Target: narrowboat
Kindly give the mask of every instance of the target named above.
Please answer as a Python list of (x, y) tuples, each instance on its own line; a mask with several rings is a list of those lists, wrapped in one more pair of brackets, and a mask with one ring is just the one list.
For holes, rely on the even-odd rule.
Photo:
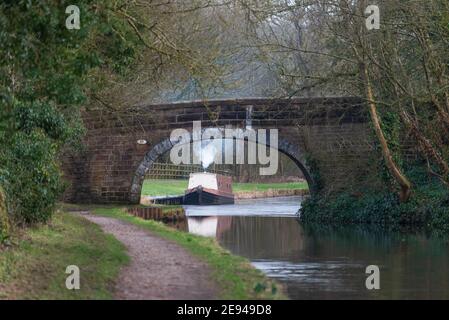
[(183, 204), (188, 205), (211, 205), (234, 204), (234, 196), (232, 192), (232, 177), (211, 173), (203, 172), (205, 173), (191, 173), (190, 175), (188, 187), (184, 195)]

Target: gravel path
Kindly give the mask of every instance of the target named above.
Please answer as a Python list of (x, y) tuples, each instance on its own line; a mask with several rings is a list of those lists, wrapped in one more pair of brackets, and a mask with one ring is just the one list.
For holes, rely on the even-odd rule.
[(83, 213), (83, 217), (99, 225), (105, 232), (113, 235), (126, 246), (131, 260), (130, 264), (122, 269), (115, 287), (115, 299), (168, 299), (172, 300), (183, 299), (216, 299), (216, 287), (210, 277), (210, 271), (206, 264), (193, 257), (184, 249), (176, 244), (153, 235), (149, 232), (131, 224), (116, 219)]

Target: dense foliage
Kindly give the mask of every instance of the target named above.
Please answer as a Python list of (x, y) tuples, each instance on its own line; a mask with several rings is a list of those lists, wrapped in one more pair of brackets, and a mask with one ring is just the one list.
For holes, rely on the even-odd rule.
[(395, 229), (399, 229), (405, 226), (444, 231), (449, 232), (449, 195), (439, 179), (428, 176), (427, 172), (420, 166), (414, 166), (413, 168), (405, 171), (414, 183), (414, 193), (408, 202), (401, 203), (397, 194), (386, 191), (372, 190), (363, 194), (344, 193), (334, 197), (312, 197), (303, 202), (301, 212), (301, 220), (306, 223), (322, 223), (338, 225), (357, 224), (367, 224), (384, 226)]
[[(125, 33), (131, 30), (127, 24), (101, 8), (109, 2), (81, 0), (76, 2), (82, 14), (82, 28), (78, 30), (70, 30), (65, 27), (67, 15), (64, 10), (71, 4), (67, 1), (45, 0), (47, 1), (3, 1), (0, 5), (0, 184), (5, 191), (9, 220), (25, 224), (48, 221), (54, 206), (63, 189), (57, 158), (61, 149), (75, 145), (84, 131), (80, 119), (80, 106), (87, 101), (88, 92), (98, 87), (95, 75), (98, 69), (113, 66), (116, 70), (134, 58), (133, 47), (136, 37), (131, 35), (125, 40), (116, 30)], [(101, 47), (97, 47), (97, 42), (101, 42)]]

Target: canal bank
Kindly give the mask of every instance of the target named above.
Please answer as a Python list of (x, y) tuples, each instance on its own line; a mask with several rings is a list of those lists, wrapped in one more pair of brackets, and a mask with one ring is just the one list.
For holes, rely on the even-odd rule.
[[(126, 213), (124, 208), (103, 208), (96, 206), (91, 207), (65, 204), (54, 215), (49, 224), (35, 226), (26, 230), (16, 230), (12, 233), (9, 245), (0, 246), (0, 299), (219, 299), (285, 299), (282, 286), (252, 266), (247, 259), (233, 255), (218, 245), (217, 241), (174, 230), (156, 221), (146, 221)], [(80, 290), (66, 290), (66, 267), (74, 264), (80, 268)]]
[[(126, 253), (126, 248), (117, 240), (113, 237), (104, 233), (97, 225), (81, 217), (68, 213), (64, 210), (57, 210), (48, 224), (36, 225), (26, 229), (15, 229), (11, 230), (8, 244), (0, 245), (0, 299), (15, 300), (30, 299), (95, 300), (112, 299), (115, 279), (119, 274), (120, 269), (129, 263), (129, 259)], [(81, 272), (81, 285), (79, 290), (68, 290), (66, 286), (66, 279), (69, 275), (65, 273), (68, 265), (79, 265)]]
[[(206, 264), (210, 270), (211, 280), (215, 282), (217, 290), (215, 297), (223, 299), (285, 299), (284, 291), (282, 286), (274, 280), (269, 278), (262, 272), (250, 264), (248, 260), (243, 257), (234, 255), (224, 248), (219, 245), (215, 239), (205, 237), (192, 234), (169, 227), (160, 222), (138, 218), (127, 213), (125, 208), (101, 207), (84, 208), (88, 209), (97, 216), (105, 217), (119, 220), (134, 225), (147, 232), (153, 235), (166, 240), (185, 249), (190, 254)], [(164, 267), (162, 264), (159, 272), (164, 272)], [(191, 275), (185, 274), (187, 277)]]
[(234, 194), (236, 200), (241, 199), (259, 199), (268, 198), (287, 197), (304, 196), (309, 195), (309, 189), (267, 189), (269, 190), (251, 191), (240, 191)]
[(428, 170), (411, 165), (405, 172), (413, 186), (413, 191), (409, 200), (402, 202), (397, 191), (387, 188), (358, 190), (342, 192), (332, 196), (319, 193), (303, 202), (301, 209), (301, 219), (304, 223), (321, 224), (343, 226), (350, 224), (357, 225), (376, 225), (382, 228), (397, 230), (408, 228), (413, 230), (420, 229), (442, 234), (444, 236), (449, 234), (449, 200), (448, 185), (437, 176), (429, 175)]

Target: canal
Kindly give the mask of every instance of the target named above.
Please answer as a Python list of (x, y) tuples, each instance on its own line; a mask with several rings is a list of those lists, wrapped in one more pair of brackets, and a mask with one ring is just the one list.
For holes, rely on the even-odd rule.
[[(346, 227), (337, 229), (323, 226), (301, 225), (295, 215), (302, 200), (298, 197), (238, 201), (235, 205), (215, 206), (185, 206), (188, 218), (186, 223), (176, 227), (195, 234), (216, 238), (221, 245), (233, 253), (248, 258), (253, 265), (285, 285), (288, 296), (292, 299), (449, 299), (449, 246), (444, 240), (432, 238), (422, 233), (399, 233), (369, 229), (358, 226)], [(377, 265), (380, 269), (380, 290), (366, 290), (365, 281), (368, 276), (365, 272), (368, 265)]]

